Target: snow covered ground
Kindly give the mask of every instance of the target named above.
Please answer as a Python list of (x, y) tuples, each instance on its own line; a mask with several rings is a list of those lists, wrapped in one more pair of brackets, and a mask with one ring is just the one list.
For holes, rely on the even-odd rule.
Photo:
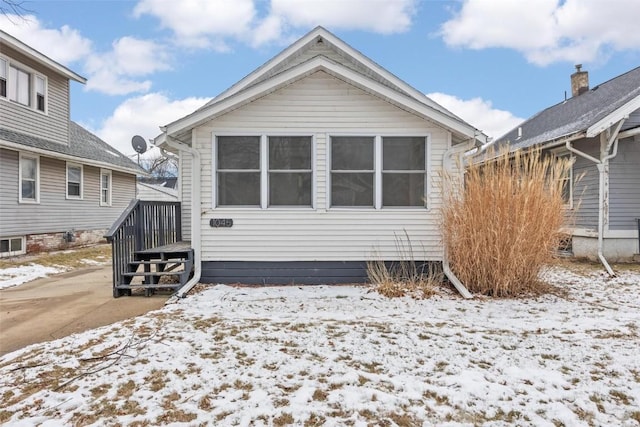
[(612, 425), (635, 426), (640, 425), (640, 271), (624, 273), (612, 280), (593, 270), (578, 274), (557, 267), (545, 273), (547, 280), (568, 291), (533, 299), (503, 300), (480, 299), (464, 300), (447, 291), (429, 300), (387, 299), (365, 287), (292, 287), (236, 288), (218, 285), (140, 317), (51, 342), (31, 346), (0, 358), (0, 422), (9, 425), (224, 425), (478, 425)]
[(54, 267), (44, 266), (33, 263), (32, 264), (23, 266), (0, 269), (0, 289), (7, 288), (20, 285), (39, 278), (65, 271), (65, 267)]

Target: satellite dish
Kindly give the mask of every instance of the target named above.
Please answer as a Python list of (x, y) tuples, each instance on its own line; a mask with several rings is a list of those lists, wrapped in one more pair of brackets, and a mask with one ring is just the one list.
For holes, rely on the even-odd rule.
[(147, 145), (145, 140), (142, 136), (138, 135), (134, 135), (132, 139), (131, 143), (134, 150), (139, 154), (143, 154), (147, 149)]

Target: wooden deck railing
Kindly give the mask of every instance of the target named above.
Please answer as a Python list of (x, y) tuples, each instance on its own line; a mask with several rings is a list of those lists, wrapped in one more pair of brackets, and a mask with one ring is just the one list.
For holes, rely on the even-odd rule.
[(129, 205), (104, 236), (112, 245), (113, 271), (113, 287), (122, 284), (129, 279), (123, 276), (124, 273), (131, 272), (131, 263), (134, 259), (135, 252), (182, 241), (181, 207), (179, 202), (143, 201), (133, 199)]

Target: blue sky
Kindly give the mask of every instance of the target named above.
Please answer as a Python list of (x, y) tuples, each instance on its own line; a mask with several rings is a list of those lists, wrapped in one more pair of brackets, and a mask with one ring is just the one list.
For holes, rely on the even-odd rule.
[(127, 154), (131, 154), (130, 139), (137, 133), (148, 139), (160, 133), (158, 127), (186, 115), (258, 67), (317, 25), (321, 25), (391, 72), (494, 138), (516, 126), (520, 121), (570, 95), (570, 75), (578, 62), (589, 72), (592, 87), (640, 65), (640, 33), (637, 29), (640, 4), (638, 0), (237, 0), (35, 0), (24, 2), (24, 19), (0, 16), (0, 28), (89, 79), (86, 85), (72, 83), (72, 118)]

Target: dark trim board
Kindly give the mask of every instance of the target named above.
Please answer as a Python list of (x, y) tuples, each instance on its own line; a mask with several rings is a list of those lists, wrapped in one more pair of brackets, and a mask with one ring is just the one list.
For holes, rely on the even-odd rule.
[[(291, 261), (279, 262), (257, 261), (203, 261), (200, 283), (231, 284), (235, 283), (259, 285), (290, 285), (294, 284), (307, 285), (334, 284), (368, 283), (367, 268), (367, 261)], [(418, 268), (423, 268), (429, 262), (415, 261)], [(393, 264), (387, 261), (388, 265)]]

